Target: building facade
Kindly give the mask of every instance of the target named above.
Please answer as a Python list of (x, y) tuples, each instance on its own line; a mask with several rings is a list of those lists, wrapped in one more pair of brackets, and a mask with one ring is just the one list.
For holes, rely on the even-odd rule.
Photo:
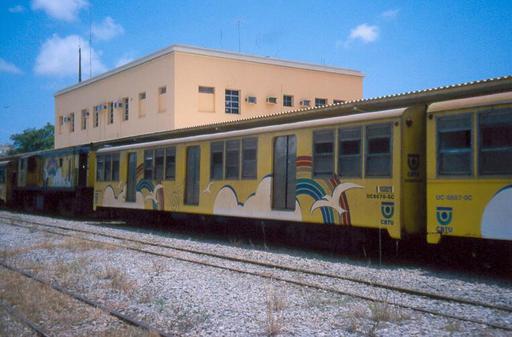
[(354, 100), (362, 98), (363, 75), (359, 71), (301, 63), (186, 46), (172, 46), (93, 78), (64, 89), (55, 94), (55, 148), (60, 148), (177, 129), (200, 125), (266, 115), (278, 112)]

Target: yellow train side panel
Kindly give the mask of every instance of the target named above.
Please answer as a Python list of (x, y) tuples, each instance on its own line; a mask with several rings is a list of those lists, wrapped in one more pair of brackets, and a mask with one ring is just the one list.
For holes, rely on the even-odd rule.
[[(317, 128), (310, 128), (258, 134), (257, 163), (257, 179), (223, 180), (210, 180), (210, 142), (193, 142), (176, 145), (176, 171), (174, 180), (150, 181), (143, 179), (144, 149), (125, 150), (120, 153), (120, 179), (116, 182), (95, 181), (95, 207), (111, 207), (162, 210), (173, 212), (235, 216), (242, 218), (256, 218), (339, 225), (366, 228), (381, 228), (387, 230), (391, 238), (400, 239), (402, 232), (401, 185), (402, 155), (400, 150), (402, 145), (402, 122), (401, 117)], [(392, 178), (369, 178), (343, 179), (336, 175), (325, 178), (312, 177), (312, 157), (313, 131), (324, 129), (336, 129), (341, 126), (364, 126), (382, 123), (392, 124)], [(273, 152), (275, 137), (294, 134), (297, 140), (296, 149), (296, 197), (294, 210), (277, 210), (272, 208), (273, 164)], [(189, 146), (200, 146), (200, 164), (199, 205), (184, 205), (186, 169), (186, 151)], [(134, 202), (126, 202), (127, 164), (128, 152), (135, 152), (137, 156), (137, 179), (136, 197)], [(314, 207), (314, 203), (333, 196), (337, 188), (343, 190), (338, 205)], [(362, 147), (362, 159), (367, 150)], [(338, 145), (335, 141), (335, 154), (338, 150)], [(364, 173), (364, 159), (362, 168)]]
[[(479, 141), (478, 136), (477, 114), (481, 111), (488, 111), (490, 106), (476, 108), (437, 112), (427, 120), (427, 208), (427, 242), (434, 244), (439, 243), (443, 236), (507, 240), (512, 240), (512, 177), (477, 176), (478, 168), (478, 153), (476, 145)], [(472, 113), (472, 175), (463, 177), (437, 177), (437, 147), (436, 116), (442, 116)], [(512, 107), (510, 104), (505, 107)]]

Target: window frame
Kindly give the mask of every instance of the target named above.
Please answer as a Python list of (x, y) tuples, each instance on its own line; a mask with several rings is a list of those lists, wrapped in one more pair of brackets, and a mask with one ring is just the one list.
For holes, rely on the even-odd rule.
[[(240, 102), (241, 92), (240, 90), (232, 89), (225, 89), (225, 113), (230, 114), (241, 114), (241, 107)], [(233, 106), (235, 102), (234, 101), (235, 96), (236, 98), (236, 108)]]
[[(458, 113), (443, 114), (435, 117), (435, 137), (436, 141), (435, 148), (435, 153), (436, 163), (435, 167), (436, 177), (445, 178), (465, 179), (469, 178), (474, 177), (474, 157), (475, 153), (474, 144), (474, 118), (472, 112), (465, 112), (461, 113), (457, 112)], [(440, 139), (439, 124), (439, 120), (446, 118), (449, 119), (454, 119), (463, 116), (468, 116), (470, 120), (470, 138), (469, 151), (464, 151), (469, 153), (469, 173), (465, 174), (451, 174), (441, 173), (440, 168), (440, 152), (441, 154), (440, 148), (441, 144)]]
[[(257, 179), (258, 175), (258, 147), (259, 137), (247, 137), (241, 139), (241, 148), (240, 152), (241, 162), (240, 175), (242, 180), (250, 180)], [(255, 155), (254, 159), (245, 159), (245, 149), (244, 145), (253, 140), (255, 141), (255, 148), (254, 146)], [(247, 161), (254, 161), (254, 174), (247, 174), (246, 169)]]
[[(368, 124), (364, 126), (364, 172), (364, 179), (380, 179), (384, 178), (393, 179), (393, 140), (394, 122), (384, 122), (382, 123), (378, 123)], [(369, 152), (369, 134), (368, 129), (374, 127), (378, 127), (381, 126), (388, 126), (390, 131), (389, 138), (389, 154), (390, 158), (389, 162), (389, 175), (368, 175), (368, 158), (371, 156), (380, 156), (378, 155), (371, 155)], [(377, 136), (373, 138), (378, 138)]]
[[(336, 148), (336, 136), (335, 129), (328, 128), (330, 129), (318, 129), (312, 131), (312, 178), (322, 178), (334, 176), (335, 172)], [(316, 167), (317, 163), (317, 159), (318, 155), (315, 148), (316, 142), (316, 135), (320, 134), (323, 133), (325, 134), (330, 133), (332, 137), (332, 148), (330, 164), (331, 169), (331, 173), (325, 173), (323, 172), (317, 173)], [(325, 143), (327, 142), (322, 142)], [(321, 155), (324, 156), (326, 155)]]
[[(226, 177), (224, 177), (225, 167), (224, 168), (225, 162), (225, 141), (212, 141), (214, 142), (210, 142), (210, 179), (211, 181), (216, 180), (222, 180)], [(216, 174), (216, 167), (214, 164), (214, 153), (221, 153), (222, 156), (222, 160), (220, 164), (220, 175)], [(214, 151), (214, 147), (219, 147), (221, 150), (216, 149), (216, 151)]]
[[(356, 126), (342, 126), (337, 129), (337, 144), (338, 148), (337, 155), (337, 175), (343, 178), (356, 178), (360, 179), (363, 178), (363, 159), (364, 155), (363, 151), (364, 147), (364, 140), (365, 136), (363, 132), (364, 128), (360, 125)], [(341, 155), (342, 148), (341, 143), (345, 140), (349, 141), (352, 140), (356, 140), (356, 138), (345, 138), (341, 136), (342, 130), (359, 130), (359, 155)], [(346, 175), (342, 174), (341, 169), (341, 162), (343, 157), (359, 157), (358, 163), (359, 169), (358, 175)]]
[[(175, 180), (176, 178), (176, 146), (168, 146), (163, 149), (165, 150), (164, 157), (164, 180), (171, 181)], [(168, 174), (168, 158), (171, 158), (169, 157), (174, 157), (173, 163), (172, 176)], [(168, 155), (168, 151), (173, 152), (172, 156)]]
[[(486, 178), (507, 177), (512, 177), (512, 170), (508, 173), (482, 173), (482, 164), (481, 160), (482, 148), (482, 125), (481, 120), (482, 116), (495, 113), (500, 114), (510, 114), (512, 119), (512, 106), (507, 108), (501, 108), (489, 109), (477, 112), (475, 118), (476, 124), (477, 136), (476, 149), (474, 149), (474, 153), (477, 157), (477, 173), (478, 177)], [(512, 152), (512, 143), (510, 146), (506, 146), (505, 149), (510, 149)], [(488, 149), (487, 152), (492, 152), (492, 149)]]
[[(154, 180), (154, 169), (155, 153), (154, 149), (144, 149), (143, 156), (143, 179), (148, 180)], [(151, 164), (149, 168), (146, 166), (148, 160), (146, 159), (148, 158), (147, 153), (151, 153)], [(151, 177), (148, 178), (148, 172), (151, 172)]]
[[(226, 140), (224, 143), (224, 179), (227, 180), (240, 180), (241, 160), (241, 139), (229, 139), (231, 140)], [(238, 145), (237, 156), (236, 165), (236, 169), (237, 173), (236, 177), (234, 176), (228, 176), (228, 168), (230, 167), (234, 167), (234, 165), (229, 165), (228, 158), (229, 151), (228, 150), (229, 143), (235, 143), (235, 141)]]
[[(327, 98), (323, 98), (315, 97), (315, 107), (319, 107), (328, 105), (328, 100)], [(322, 101), (325, 103), (323, 104), (318, 104), (318, 101)]]
[[(293, 107), (294, 105), (294, 97), (293, 95), (289, 95), (283, 94), (283, 107)], [(289, 99), (289, 105), (287, 105), (287, 99)]]

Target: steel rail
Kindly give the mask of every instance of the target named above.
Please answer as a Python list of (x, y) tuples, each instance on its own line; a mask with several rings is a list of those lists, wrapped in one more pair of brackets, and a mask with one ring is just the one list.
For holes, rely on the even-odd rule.
[[(267, 273), (260, 273), (198, 260), (181, 257), (170, 254), (159, 253), (147, 250), (114, 243), (107, 243), (96, 240), (59, 232), (43, 229), (36, 229), (38, 230), (50, 233), (113, 246), (156, 256), (170, 258), (182, 261), (230, 271), (289, 283), (294, 285), (316, 289), (353, 297), (373, 302), (378, 302), (424, 313), (438, 316), (477, 324), (481, 324), (501, 330), (512, 331), (512, 326), (489, 322), (483, 320), (464, 317), (429, 309), (394, 302), (335, 288), (278, 276)], [(255, 263), (251, 260), (247, 260), (240, 258), (223, 256), (219, 254), (197, 251), (186, 248), (183, 249), (165, 245), (148, 242), (95, 232), (54, 225), (43, 224), (38, 222), (0, 216), (0, 219), (12, 220), (27, 223), (27, 226), (11, 223), (10, 225), (28, 229), (34, 228), (33, 225), (54, 228), (88, 234), (101, 236), (107, 238), (126, 241), (145, 245), (177, 250), (198, 255), (203, 255), (241, 263), (253, 264), (264, 267), (317, 276), (321, 276), (340, 279), (347, 281), (352, 281), (351, 279), (337, 275), (331, 277), (329, 273), (315, 272), (276, 265), (272, 263), (259, 262)], [(370, 281), (361, 281), (355, 278), (353, 282), (402, 293), (409, 295), (436, 300), (441, 300), (474, 306), (483, 307), (490, 309), (510, 312), (511, 310), (506, 307), (496, 306), (489, 304), (477, 302), (471, 303), (472, 301), (464, 299), (459, 302), (454, 298), (442, 295), (408, 289), (402, 292), (399, 287), (376, 284)]]
[(107, 308), (107, 307), (89, 299), (77, 293), (71, 291), (60, 286), (53, 282), (48, 282), (29, 272), (17, 268), (8, 264), (3, 261), (0, 261), (0, 266), (11, 271), (22, 275), (26, 277), (49, 287), (57, 291), (92, 307), (99, 309), (108, 314), (130, 325), (141, 328), (149, 332), (155, 333), (162, 337), (170, 337), (172, 336), (149, 326), (145, 323), (136, 319), (130, 317), (114, 309)]
[(5, 304), (6, 303), (0, 303), (0, 307), (10, 315), (14, 317), (14, 319), (20, 322), (28, 327), (35, 332), (38, 336), (43, 337), (50, 337), (51, 335), (44, 329), (29, 319), (21, 312), (10, 306)]

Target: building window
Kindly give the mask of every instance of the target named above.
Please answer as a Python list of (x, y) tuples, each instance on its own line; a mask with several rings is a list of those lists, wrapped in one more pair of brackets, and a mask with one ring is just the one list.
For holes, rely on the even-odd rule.
[(270, 104), (277, 104), (277, 97), (272, 96), (268, 96), (266, 100), (267, 103)]
[(225, 179), (239, 179), (240, 154), (240, 140), (230, 140), (226, 142), (226, 150), (225, 173)]
[(331, 176), (334, 171), (334, 130), (322, 130), (320, 131), (315, 131), (313, 134), (313, 174), (315, 177), (320, 176)]
[(293, 96), (289, 95), (283, 95), (283, 106), (288, 107), (293, 107)]
[(154, 155), (153, 150), (145, 150), (144, 153), (144, 179), (151, 180), (153, 180), (153, 168), (154, 162), (153, 164)]
[(258, 138), (254, 137), (255, 138), (248, 138), (242, 139), (242, 179), (257, 179), (257, 150)]
[(58, 116), (58, 133), (60, 134), (62, 133), (62, 129), (64, 122), (64, 117), (62, 116)]
[(318, 107), (322, 106), (327, 105), (327, 99), (323, 98), (315, 98), (315, 106)]
[(175, 179), (175, 173), (176, 153), (176, 148), (174, 147), (168, 147), (165, 152), (165, 179), (167, 180), (171, 180)]
[(301, 101), (300, 104), (301, 106), (305, 107), (309, 107), (311, 104), (310, 100), (305, 99)]
[(101, 105), (96, 105), (98, 106), (95, 106), (93, 110), (94, 110), (93, 121), (93, 127), (98, 127), (99, 123), (99, 117), (101, 109)]
[(391, 135), (392, 129), (390, 124), (381, 124), (375, 125), (367, 126), (366, 131), (366, 176), (371, 177), (391, 177), (392, 169), (391, 142)]
[(156, 149), (154, 153), (154, 179), (157, 180), (163, 180), (164, 174), (164, 162), (165, 150), (163, 149)]
[(215, 92), (215, 88), (213, 87), (200, 86), (198, 87), (198, 91), (199, 93), (210, 94), (214, 94)]
[(87, 119), (89, 114), (87, 110), (85, 109), (84, 108), (81, 112), (81, 128), (82, 130), (86, 130), (87, 126)]
[(163, 86), (158, 89), (159, 94), (158, 99), (158, 112), (165, 112), (167, 107), (167, 103), (166, 96), (167, 89), (166, 86)]
[(163, 86), (159, 88), (159, 95), (163, 95), (167, 93), (166, 86)]
[(220, 141), (221, 142), (215, 142), (211, 143), (210, 148), (210, 180), (223, 180), (223, 168), (224, 142)]
[(479, 114), (479, 175), (512, 175), (512, 109), (503, 110), (484, 112)]
[(124, 107), (123, 114), (123, 121), (127, 121), (129, 118), (129, 98), (127, 97), (123, 99), (123, 109)]
[(341, 104), (345, 103), (345, 100), (334, 99), (333, 102), (333, 104)]
[(438, 117), (436, 122), (437, 128), (437, 152), (437, 165), (438, 175), (472, 175), (472, 125), (472, 121), (471, 114), (463, 114), (454, 116)]
[(74, 132), (75, 130), (75, 113), (70, 113), (69, 118), (69, 122), (70, 124), (69, 129), (70, 127), (70, 132)]
[(109, 102), (108, 105), (108, 114), (107, 123), (109, 124), (113, 124), (114, 122), (114, 104), (113, 102)]
[(339, 151), (338, 174), (342, 177), (361, 177), (361, 127), (355, 128), (343, 128), (339, 130), (339, 146), (338, 153)]
[(139, 117), (144, 117), (146, 113), (146, 103), (145, 105), (146, 97), (146, 92), (141, 92), (143, 93), (139, 93)]
[(239, 91), (237, 90), (225, 90), (225, 112), (228, 113), (234, 114), (238, 114), (240, 113), (239, 104)]

